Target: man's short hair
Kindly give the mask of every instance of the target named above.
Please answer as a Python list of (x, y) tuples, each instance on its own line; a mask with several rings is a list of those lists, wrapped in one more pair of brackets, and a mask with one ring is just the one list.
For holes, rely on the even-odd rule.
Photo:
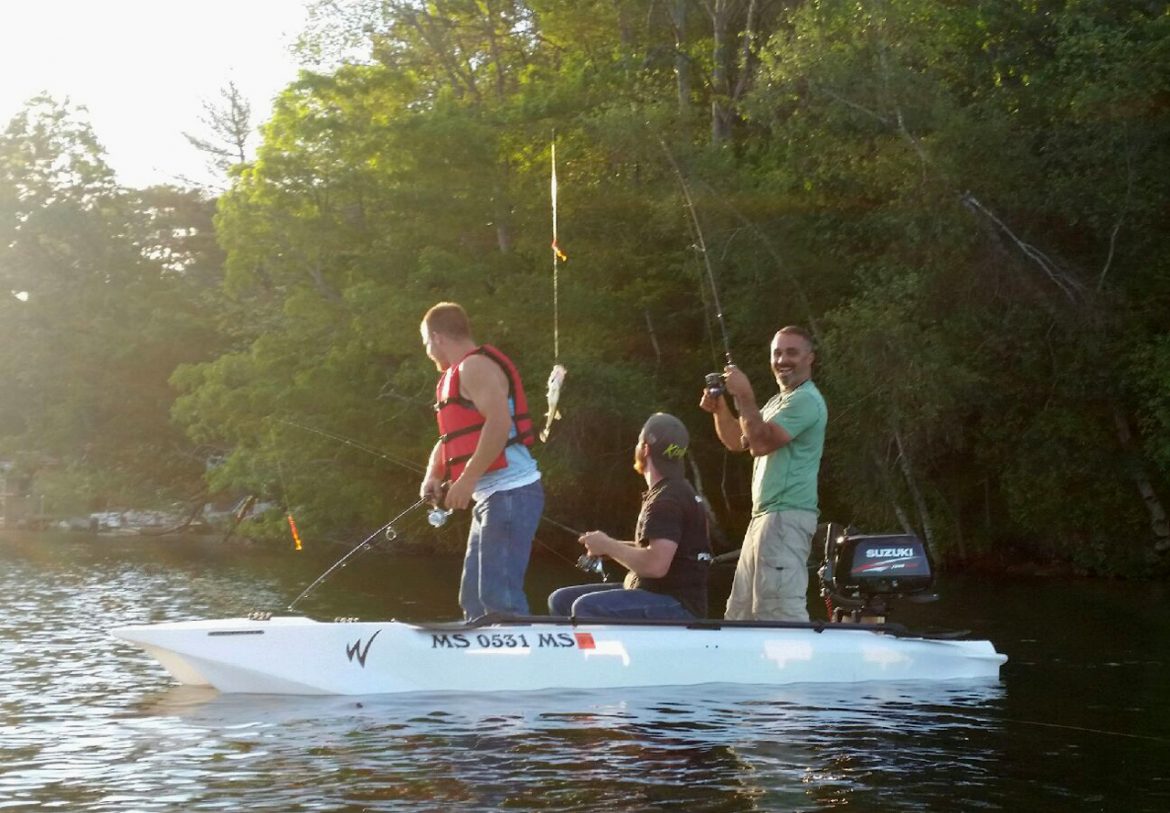
[(471, 337), (471, 331), (469, 319), (463, 307), (453, 302), (440, 302), (430, 308), (424, 316), (422, 322), (431, 333), (439, 333), (455, 339), (467, 339)]
[(793, 325), (789, 325), (781, 328), (776, 332), (780, 334), (797, 335), (804, 339), (809, 349), (815, 352), (815, 343), (812, 334), (806, 329), (802, 327)]

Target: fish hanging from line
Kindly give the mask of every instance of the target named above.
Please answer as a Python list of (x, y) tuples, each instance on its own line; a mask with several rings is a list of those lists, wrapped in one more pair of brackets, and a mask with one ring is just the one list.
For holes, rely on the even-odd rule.
[(550, 373), (547, 385), (547, 394), (548, 410), (546, 414), (546, 421), (544, 429), (540, 433), (541, 442), (547, 442), (553, 422), (561, 418), (558, 407), (562, 387), (567, 371), (561, 364), (555, 364)]

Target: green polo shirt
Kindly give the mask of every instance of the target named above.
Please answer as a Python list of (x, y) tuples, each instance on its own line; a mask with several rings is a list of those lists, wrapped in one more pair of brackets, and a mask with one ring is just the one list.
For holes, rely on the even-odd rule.
[(812, 381), (808, 380), (792, 391), (778, 393), (765, 404), (761, 411), (761, 417), (782, 427), (792, 438), (790, 442), (767, 455), (754, 459), (752, 488), (753, 516), (787, 510), (818, 511), (817, 480), (823, 448), (828, 412), (824, 399)]

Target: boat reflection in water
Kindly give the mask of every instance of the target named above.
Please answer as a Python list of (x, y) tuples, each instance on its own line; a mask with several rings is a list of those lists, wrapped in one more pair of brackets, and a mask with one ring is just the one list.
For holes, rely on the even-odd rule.
[[(751, 687), (725, 684), (661, 688), (481, 693), (422, 693), (355, 698), (224, 695), (183, 685), (146, 699), (136, 710), (145, 720), (170, 721), (171, 735), (217, 740), (219, 750), (263, 751), (266, 768), (281, 772), (283, 744), (312, 740), (315, 768), (323, 771), (334, 759), (347, 766), (352, 803), (423, 802), (472, 808), (562, 809), (584, 804), (620, 810), (645, 809), (664, 799), (691, 810), (801, 810), (858, 804), (855, 791), (871, 805), (885, 793), (892, 810), (907, 802), (905, 778), (915, 776), (913, 798), (945, 800), (953, 789), (992, 770), (986, 744), (1001, 736), (993, 719), (1004, 694), (1000, 681), (962, 681)], [(295, 762), (305, 770), (305, 755), (296, 750)]]

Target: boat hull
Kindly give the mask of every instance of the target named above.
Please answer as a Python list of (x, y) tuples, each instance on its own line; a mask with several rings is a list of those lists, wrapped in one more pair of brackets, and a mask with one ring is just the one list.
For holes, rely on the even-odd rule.
[(475, 692), (578, 688), (585, 689), (725, 683), (769, 685), (879, 681), (993, 679), (1006, 659), (987, 641), (922, 638), (859, 625), (736, 625), (716, 621), (686, 624), (571, 623), (566, 620), (525, 619), (483, 624), (418, 625), (399, 622), (321, 622), (302, 617), (275, 617), (267, 620), (235, 619), (189, 621), (117, 628), (111, 634), (150, 653), (182, 684), (211, 686), (221, 692), (314, 695), (358, 695), (434, 691)]

